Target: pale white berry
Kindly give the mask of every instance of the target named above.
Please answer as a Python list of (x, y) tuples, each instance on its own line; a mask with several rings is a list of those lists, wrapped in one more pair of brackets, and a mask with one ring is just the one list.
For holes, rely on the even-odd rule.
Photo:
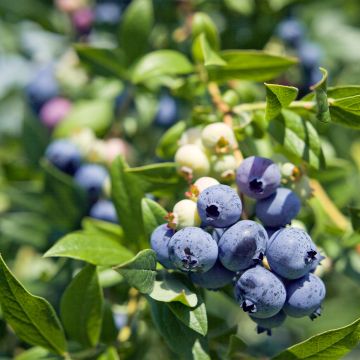
[(203, 150), (197, 146), (192, 144), (188, 144), (180, 147), (177, 151), (175, 155), (175, 162), (177, 163), (180, 173), (185, 175), (189, 178), (197, 178), (208, 175), (210, 170), (210, 164), (209, 160), (207, 156)]
[(194, 187), (195, 185), (197, 189), (199, 194), (203, 191), (211, 186), (218, 185), (219, 183), (219, 181), (214, 178), (210, 177), (201, 177), (194, 183)]
[(204, 147), (208, 149), (217, 153), (227, 153), (233, 150), (236, 146), (236, 141), (234, 133), (231, 127), (224, 123), (218, 122), (219, 123), (214, 123), (206, 126), (203, 130), (201, 136), (202, 142)]
[(197, 209), (197, 204), (189, 199), (185, 199), (180, 201), (176, 203), (173, 209), (174, 223), (176, 225), (176, 229), (181, 229), (187, 227), (194, 227), (199, 226), (201, 222)]
[(238, 165), (235, 156), (231, 154), (224, 154), (226, 155), (221, 155), (219, 156), (215, 155), (211, 157), (211, 175), (220, 180), (233, 180), (235, 177), (235, 173)]
[(201, 137), (202, 129), (201, 127), (194, 127), (186, 130), (182, 135), (179, 141), (179, 145), (181, 146), (189, 144), (194, 144), (199, 146), (202, 147)]

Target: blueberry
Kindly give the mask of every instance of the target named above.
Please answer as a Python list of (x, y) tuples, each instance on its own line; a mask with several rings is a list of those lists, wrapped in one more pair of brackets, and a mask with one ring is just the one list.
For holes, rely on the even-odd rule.
[(230, 271), (224, 267), (218, 260), (211, 269), (204, 273), (191, 273), (190, 276), (191, 280), (196, 284), (204, 288), (211, 290), (216, 290), (221, 288), (232, 282), (232, 281), (236, 274), (234, 272)]
[(69, 112), (71, 108), (71, 102), (65, 98), (59, 97), (55, 97), (46, 102), (41, 108), (39, 116), (43, 124), (49, 128), (55, 127), (60, 121), (64, 119)]
[(239, 190), (248, 196), (257, 199), (263, 199), (273, 194), (280, 184), (281, 177), (280, 168), (269, 159), (252, 156), (243, 160), (237, 171), (236, 180)]
[(286, 299), (286, 293), (284, 285), (278, 277), (268, 270), (267, 270), (259, 265), (246, 271), (241, 275), (235, 286), (235, 298), (245, 312), (251, 313), (253, 317), (260, 318), (268, 318), (277, 314), (282, 308)]
[(90, 212), (90, 217), (101, 220), (114, 223), (118, 223), (118, 220), (116, 210), (114, 205), (112, 201), (103, 199), (104, 200), (99, 200), (91, 207)]
[(301, 206), (301, 202), (297, 195), (292, 191), (286, 188), (278, 188), (272, 195), (265, 199), (258, 200), (256, 204), (256, 215), (260, 220), (264, 226), (273, 227), (279, 227), (284, 226), (291, 223), (292, 220), (296, 217), (300, 210)]
[(178, 106), (176, 100), (172, 97), (168, 95), (162, 95), (159, 102), (158, 107), (158, 109), (154, 120), (155, 124), (164, 127), (169, 127), (175, 123), (178, 119)]
[(157, 261), (167, 268), (174, 268), (169, 258), (169, 252), (168, 247), (170, 239), (174, 234), (174, 230), (170, 229), (167, 224), (162, 224), (157, 227), (153, 232), (151, 236), (151, 247), (156, 253), (157, 257)]
[(60, 170), (68, 174), (73, 175), (77, 170), (80, 166), (81, 162), (81, 156), (77, 146), (68, 140), (64, 139), (60, 139), (52, 142), (47, 148), (45, 153), (45, 157), (56, 167)]
[(127, 325), (129, 318), (128, 320), (128, 315), (125, 313), (114, 313), (113, 316), (114, 321), (115, 325), (118, 330), (119, 331)]
[(268, 318), (259, 318), (253, 317), (250, 313), (250, 317), (256, 324), (257, 322), (257, 333), (259, 334), (265, 332), (268, 334), (266, 335), (271, 335), (271, 329), (282, 325), (286, 318), (286, 313), (282, 310), (273, 316)]
[(195, 227), (187, 227), (176, 232), (169, 241), (169, 255), (170, 259), (176, 268), (184, 271), (205, 272), (211, 269), (214, 265), (218, 256), (218, 249), (217, 244), (210, 234), (199, 228)]
[(262, 261), (265, 252), (268, 239), (265, 229), (259, 224), (250, 220), (244, 220), (238, 222), (229, 228), (227, 230), (223, 235), (218, 243), (219, 249), (219, 258), (222, 264), (228, 269), (232, 271), (239, 271), (244, 270)]
[(77, 184), (84, 189), (87, 193), (91, 202), (96, 201), (100, 195), (105, 181), (108, 175), (107, 170), (103, 166), (95, 164), (84, 164), (75, 172), (74, 178)]
[(287, 298), (284, 306), (284, 310), (287, 315), (294, 317), (300, 317), (309, 316), (312, 320), (321, 314), (321, 304), (324, 299), (326, 292), (325, 286), (321, 279), (312, 273), (310, 273), (299, 279), (289, 282), (286, 287), (287, 293)]
[(25, 90), (27, 98), (32, 109), (37, 113), (44, 104), (46, 102), (54, 97), (58, 95), (59, 90), (57, 81), (54, 75), (54, 68), (52, 65), (48, 65), (43, 67), (36, 73), (34, 77), (27, 86)]
[(227, 229), (225, 228), (214, 228), (211, 233), (212, 236), (217, 243), (219, 243), (220, 239)]
[(95, 10), (95, 21), (100, 24), (112, 25), (116, 25), (120, 21), (121, 13), (121, 8), (118, 3), (117, 3), (113, 1), (107, 1), (109, 2), (105, 2), (97, 4), (96, 3)]
[(313, 43), (307, 42), (305, 42), (299, 47), (298, 54), (301, 64), (304, 69), (309, 71), (315, 68), (318, 68), (320, 63), (321, 57), (321, 50), (319, 46)]
[(215, 185), (208, 188), (201, 193), (198, 199), (197, 206), (200, 218), (201, 218), (203, 225), (208, 226), (221, 227), (219, 228), (229, 227), (240, 219), (242, 208), (242, 203), (237, 193), (230, 187), (226, 185)]
[(287, 279), (296, 279), (301, 277), (310, 271), (313, 266), (313, 264), (319, 257), (316, 247), (308, 234), (303, 230), (298, 228), (288, 227), (276, 232), (270, 239), (266, 252), (267, 259), (271, 269), (279, 275)]
[(321, 265), (321, 261), (325, 259), (326, 257), (320, 254), (319, 253), (316, 259), (313, 263), (311, 267), (310, 272), (314, 273), (318, 267), (319, 266)]
[(294, 19), (288, 19), (283, 21), (278, 25), (277, 32), (278, 36), (288, 45), (294, 47), (298, 46), (304, 36), (305, 31), (303, 26), (298, 20)]

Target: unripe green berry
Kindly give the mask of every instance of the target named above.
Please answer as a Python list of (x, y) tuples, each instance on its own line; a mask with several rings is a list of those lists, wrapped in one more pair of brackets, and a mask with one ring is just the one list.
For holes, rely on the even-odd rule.
[(237, 167), (237, 163), (235, 158), (234, 155), (230, 154), (226, 154), (224, 155), (219, 155), (221, 156), (213, 155), (211, 158), (211, 174), (217, 179), (221, 181), (229, 181), (234, 180), (235, 176), (235, 172)]
[(174, 208), (172, 213), (174, 217), (173, 221), (177, 229), (181, 229), (189, 226), (194, 227), (199, 226), (201, 222), (199, 215), (198, 216), (197, 206), (195, 202), (188, 199), (184, 199), (186, 200), (182, 200), (175, 204)]
[(230, 127), (224, 123), (219, 122), (208, 125), (203, 129), (201, 137), (204, 147), (215, 153), (228, 153), (232, 151), (236, 146), (236, 142), (234, 133), (231, 127)]
[(230, 89), (225, 92), (222, 97), (224, 102), (231, 108), (235, 106), (239, 103), (239, 97), (235, 90)]

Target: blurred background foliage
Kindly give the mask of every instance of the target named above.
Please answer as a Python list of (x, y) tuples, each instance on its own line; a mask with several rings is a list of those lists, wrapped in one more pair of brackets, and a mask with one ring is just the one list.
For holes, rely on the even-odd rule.
[[(194, 124), (210, 120), (209, 101), (196, 84), (190, 88), (182, 88), (170, 77), (146, 85), (132, 85), (123, 70), (128, 68), (123, 52), (124, 41), (136, 42), (134, 53), (124, 55), (135, 58), (143, 51), (162, 49), (176, 49), (192, 57), (190, 18), (195, 11), (202, 11), (209, 15), (218, 28), (223, 49), (267, 49), (281, 54), (298, 55), (294, 48), (279, 37), (279, 24), (288, 19), (297, 19), (306, 30), (306, 39), (321, 55), (320, 65), (329, 70), (329, 86), (344, 84), (360, 85), (360, 3), (356, 0), (301, 1), (291, 0), (214, 0), (170, 1), (154, 0), (154, 26), (145, 22), (138, 26), (149, 26), (149, 45), (142, 43), (141, 39), (125, 39), (121, 37), (122, 17), (128, 2), (118, 0), (119, 16), (113, 21), (93, 14), (90, 21), (84, 12), (78, 21), (64, 12), (60, 1), (42, 0), (0, 0), (0, 241), (2, 254), (16, 275), (29, 290), (48, 299), (58, 308), (60, 297), (79, 264), (65, 260), (42, 258), (42, 254), (65, 233), (78, 229), (86, 211), (79, 194), (79, 200), (68, 204), (54, 200), (54, 196), (65, 193), (73, 199), (73, 184), (61, 182), (58, 174), (41, 161), (46, 147), (52, 138), (71, 135), (72, 119), (51, 134), (37, 118), (37, 112), (30, 106), (25, 89), (40, 69), (51, 68), (62, 95), (70, 99), (78, 111), (74, 117), (79, 123), (93, 128), (99, 138), (120, 137), (130, 144), (132, 155), (128, 161), (133, 167), (160, 161), (155, 155), (157, 144), (163, 132), (173, 124), (155, 122), (159, 104), (167, 96), (176, 98), (178, 112), (177, 119), (190, 120)], [(321, 136), (328, 168), (310, 174), (322, 184), (330, 198), (312, 199), (299, 217), (311, 230), (311, 234), (333, 260), (333, 264), (326, 264), (331, 270), (324, 275), (328, 292), (322, 317), (314, 322), (304, 319), (289, 320), (270, 338), (255, 335), (254, 325), (229, 298), (233, 295), (214, 292), (206, 294), (210, 325), (226, 323), (227, 329), (239, 324), (239, 333), (254, 355), (271, 355), (288, 346), (319, 332), (345, 325), (359, 317), (360, 281), (360, 234), (344, 237), (340, 224), (350, 218), (349, 207), (360, 208), (360, 139), (359, 132), (332, 124), (318, 123), (316, 127)], [(141, 300), (134, 314), (131, 309), (138, 300), (124, 281), (104, 271), (99, 277), (115, 314), (128, 314), (127, 327), (117, 325), (123, 345), (121, 354), (130, 358), (166, 358), (167, 350), (149, 321), (149, 311)], [(26, 348), (0, 320), (0, 358), (12, 358), (19, 350)], [(242, 144), (244, 154), (248, 155), (260, 147), (263, 155), (274, 157), (274, 150), (265, 142), (248, 135)], [(264, 94), (263, 85), (246, 83), (238, 89), (238, 96), (245, 101), (261, 99)], [(304, 75), (300, 66), (287, 72), (281, 83), (303, 87)], [(85, 46), (107, 48), (110, 52), (98, 54), (99, 63), (86, 60), (87, 53), (81, 49)], [(95, 10), (101, 2), (83, 0), (84, 7)], [(167, 194), (163, 204), (169, 206), (178, 199)], [(340, 212), (329, 212), (325, 202), (330, 200)], [(358, 359), (360, 350), (354, 350), (346, 359)], [(63, 220), (64, 205), (72, 215)], [(100, 65), (105, 61), (109, 64), (110, 73)], [(45, 184), (62, 183), (58, 188)]]

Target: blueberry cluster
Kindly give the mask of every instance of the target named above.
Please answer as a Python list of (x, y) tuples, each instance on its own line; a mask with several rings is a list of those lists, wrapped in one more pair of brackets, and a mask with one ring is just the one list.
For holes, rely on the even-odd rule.
[(184, 177), (190, 180), (205, 176), (211, 176), (223, 182), (233, 181), (237, 164), (233, 153), (237, 146), (235, 135), (231, 127), (222, 122), (218, 122), (205, 126), (204, 128), (196, 127), (188, 129), (182, 136), (180, 140), (180, 146), (175, 155), (175, 162), (177, 163), (179, 171)]
[(289, 189), (280, 186), (281, 180), (280, 168), (269, 159), (254, 156), (244, 159), (236, 171), (236, 180), (238, 192), (256, 200), (256, 216), (262, 223), (244, 218), (242, 201), (237, 192), (230, 186), (221, 184), (214, 178), (202, 177), (193, 184), (187, 194), (189, 199), (179, 201), (168, 216), (168, 222), (157, 227), (151, 235), (151, 247), (156, 252), (158, 261), (167, 269), (178, 270), (187, 273), (194, 284), (212, 290), (217, 290), (231, 283), (235, 284), (235, 297), (240, 306), (257, 325), (258, 333), (265, 332), (270, 335), (272, 328), (280, 326), (287, 316), (298, 317), (308, 316), (313, 319), (320, 315), (321, 304), (325, 296), (325, 287), (320, 278), (313, 274), (323, 257), (310, 237), (304, 230), (289, 225), (299, 212), (301, 203), (297, 195)]
[(46, 159), (61, 171), (73, 177), (76, 184), (82, 188), (86, 193), (90, 204), (89, 215), (94, 218), (106, 221), (117, 223), (118, 221), (115, 207), (111, 201), (101, 197), (104, 195), (106, 186), (109, 181), (107, 168), (100, 164), (95, 163), (83, 162), (84, 158), (78, 145), (69, 139), (59, 139), (50, 143), (46, 150), (45, 155)]

